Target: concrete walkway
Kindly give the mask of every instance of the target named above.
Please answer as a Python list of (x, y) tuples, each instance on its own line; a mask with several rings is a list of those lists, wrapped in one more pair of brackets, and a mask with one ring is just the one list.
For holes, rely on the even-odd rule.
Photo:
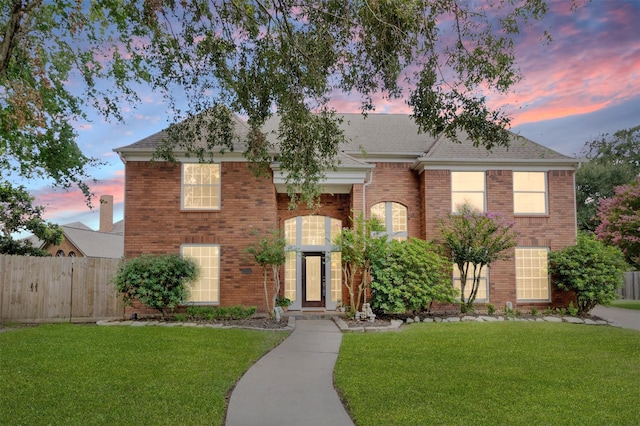
[(599, 305), (592, 309), (591, 313), (621, 327), (640, 331), (640, 311), (636, 310), (611, 307), (607, 307)]
[(241, 379), (233, 391), (230, 400), (226, 417), (226, 426), (245, 426), (262, 425), (349, 426), (353, 425), (333, 386), (333, 369), (337, 358), (342, 336), (334, 322), (329, 320), (297, 320), (295, 329), (289, 337), (277, 347), (253, 365)]

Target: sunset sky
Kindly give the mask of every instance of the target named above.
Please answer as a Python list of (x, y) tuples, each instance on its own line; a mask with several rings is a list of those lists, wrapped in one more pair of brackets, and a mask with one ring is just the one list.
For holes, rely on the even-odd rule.
[[(516, 53), (524, 78), (507, 97), (489, 97), (492, 106), (506, 106), (512, 118), (513, 131), (566, 155), (577, 155), (585, 142), (602, 134), (640, 125), (640, 0), (594, 0), (570, 13), (567, 0), (550, 0), (551, 13), (540, 23), (523, 35), (517, 45)], [(142, 93), (143, 103), (133, 110), (124, 110), (125, 123), (106, 123), (97, 117), (89, 124), (78, 124), (79, 144), (85, 154), (99, 158), (108, 164), (92, 171), (98, 182), (90, 186), (95, 195), (112, 194), (116, 202), (115, 221), (123, 218), (124, 165), (112, 150), (137, 141), (166, 127), (171, 117), (159, 96)], [(98, 214), (87, 207), (79, 190), (64, 191), (28, 182), (27, 187), (36, 198), (36, 204), (46, 206), (46, 219), (59, 224), (80, 221), (95, 229), (98, 225)], [(338, 112), (359, 112), (359, 100), (344, 97), (335, 97), (333, 105)], [(378, 103), (376, 113), (411, 113), (402, 100), (395, 103)], [(549, 46), (540, 43), (539, 37), (543, 28), (550, 30), (554, 40)]]

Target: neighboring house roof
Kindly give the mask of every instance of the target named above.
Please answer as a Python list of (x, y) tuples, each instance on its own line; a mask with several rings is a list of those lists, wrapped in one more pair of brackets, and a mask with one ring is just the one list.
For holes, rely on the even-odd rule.
[(119, 220), (121, 221), (114, 222), (112, 230), (108, 233), (112, 234), (119, 235), (124, 235), (124, 220)]
[[(428, 134), (420, 133), (418, 127), (409, 115), (403, 114), (336, 114), (343, 120), (341, 125), (347, 142), (340, 148), (343, 154), (339, 156), (340, 168), (358, 164), (365, 165), (359, 160), (370, 161), (402, 161), (415, 162), (415, 169), (436, 163), (485, 163), (490, 161), (500, 163), (554, 164), (564, 166), (577, 165), (578, 160), (559, 153), (513, 133), (509, 148), (497, 146), (488, 151), (484, 146), (474, 147), (473, 142), (464, 134), (460, 134), (460, 142), (456, 142), (444, 137), (435, 138)], [(150, 154), (160, 145), (162, 138), (168, 136), (164, 130), (137, 142), (114, 150), (122, 154)], [(275, 115), (263, 125), (263, 130), (270, 141), (277, 145), (277, 131), (280, 121), (279, 116)], [(235, 128), (239, 142), (247, 135), (248, 125), (236, 117)], [(237, 142), (236, 152), (240, 153), (246, 147)]]
[(64, 232), (65, 238), (81, 251), (82, 254), (87, 257), (110, 258), (121, 258), (124, 253), (124, 236), (111, 233), (105, 233), (74, 227), (62, 226)]
[[(124, 220), (115, 222), (111, 232), (106, 233), (95, 231), (81, 222), (77, 222), (61, 225), (65, 239), (71, 243), (86, 257), (109, 258), (121, 258), (124, 254)], [(37, 247), (46, 248), (44, 242), (35, 236), (25, 238), (31, 242), (33, 246)]]

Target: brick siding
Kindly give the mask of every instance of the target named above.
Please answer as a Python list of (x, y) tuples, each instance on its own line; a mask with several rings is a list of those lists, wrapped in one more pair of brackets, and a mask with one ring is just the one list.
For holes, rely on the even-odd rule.
[[(311, 210), (302, 204), (298, 210), (290, 210), (287, 194), (277, 194), (270, 178), (256, 178), (245, 163), (221, 162), (221, 211), (196, 212), (180, 210), (181, 170), (180, 165), (128, 161), (126, 165), (125, 212), (125, 258), (145, 253), (179, 253), (181, 244), (221, 244), (220, 273), (220, 305), (241, 304), (265, 309), (261, 268), (242, 252), (254, 239), (250, 230), (266, 231), (276, 226), (282, 228), (286, 219), (302, 215), (317, 214), (342, 220), (344, 226), (348, 226), (352, 210), (357, 215), (362, 209), (365, 194), (367, 211), (377, 202), (394, 201), (408, 207), (408, 236), (436, 240), (439, 235), (439, 220), (447, 215), (451, 208), (451, 179), (449, 170), (427, 170), (419, 173), (411, 169), (411, 163), (376, 163), (370, 185), (354, 185), (350, 194), (323, 194), (320, 208)], [(501, 213), (515, 222), (519, 233), (518, 246), (542, 246), (557, 249), (576, 243), (573, 171), (552, 171), (548, 173), (549, 216), (517, 217), (513, 215), (512, 171), (492, 170), (486, 173), (487, 210)], [(515, 294), (515, 267), (513, 260), (494, 263), (490, 271), (490, 302), (500, 309), (507, 300), (517, 305)], [(566, 305), (571, 296), (553, 293), (552, 303)], [(126, 312), (145, 312), (139, 307)], [(545, 307), (549, 303), (525, 305)], [(347, 293), (345, 288), (343, 293), (346, 303)]]

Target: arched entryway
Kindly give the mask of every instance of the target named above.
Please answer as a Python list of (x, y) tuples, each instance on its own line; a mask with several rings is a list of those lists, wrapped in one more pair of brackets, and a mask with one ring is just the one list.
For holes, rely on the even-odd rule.
[(319, 309), (334, 310), (342, 299), (342, 280), (340, 252), (335, 251), (332, 243), (335, 237), (341, 230), (342, 224), (341, 220), (323, 216), (299, 216), (285, 221), (284, 226), (284, 233), (287, 244), (287, 248), (285, 268), (284, 293), (286, 297), (292, 300), (290, 310), (314, 310)]

